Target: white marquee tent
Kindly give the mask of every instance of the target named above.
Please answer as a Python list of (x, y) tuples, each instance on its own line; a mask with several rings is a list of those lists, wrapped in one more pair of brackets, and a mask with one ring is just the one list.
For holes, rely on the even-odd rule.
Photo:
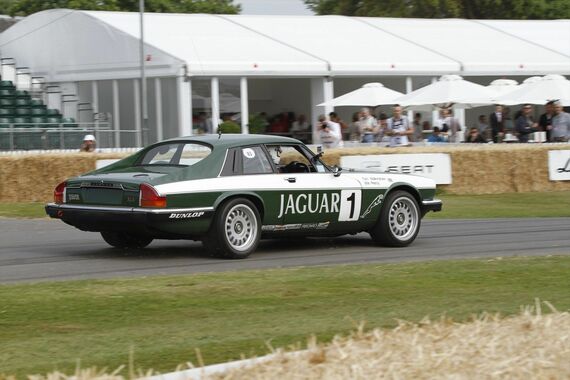
[[(291, 86), (298, 86), (299, 97), (308, 103), (312, 119), (333, 109), (317, 106), (334, 98), (334, 83), (345, 78), (363, 78), (367, 83), (378, 77), (400, 78), (406, 87), (396, 90), (411, 92), (419, 83), (416, 78), (422, 77), (427, 80), (446, 74), (493, 77), (570, 74), (570, 20), (538, 21), (490, 21), (450, 19), (405, 19), (332, 16), (261, 16), (145, 13), (145, 35), (146, 75), (150, 78), (149, 97), (157, 131), (154, 139), (191, 134), (192, 94), (200, 80), (208, 82), (214, 122), (219, 109), (220, 80), (235, 79), (241, 100), (242, 115), (248, 115), (248, 82), (257, 78), (305, 78), (304, 82), (291, 80)], [(136, 108), (138, 81), (140, 74), (139, 49), (139, 17), (138, 13), (84, 11), (57, 9), (37, 13), (27, 17), (0, 35), (0, 56), (14, 58), (19, 66), (30, 67), (33, 75), (44, 76), (49, 83), (89, 84), (91, 90), (79, 89), (79, 96), (88, 98), (96, 108), (108, 108), (115, 114), (123, 113), (114, 119), (128, 125), (124, 109)], [(257, 96), (263, 101), (278, 101), (279, 94)], [(163, 133), (163, 124), (176, 124), (177, 128)], [(138, 131), (142, 122), (133, 116), (132, 123)], [(177, 115), (173, 120), (162, 115), (168, 111)], [(259, 84), (259, 93), (272, 91)], [(124, 81), (134, 82), (125, 87)]]

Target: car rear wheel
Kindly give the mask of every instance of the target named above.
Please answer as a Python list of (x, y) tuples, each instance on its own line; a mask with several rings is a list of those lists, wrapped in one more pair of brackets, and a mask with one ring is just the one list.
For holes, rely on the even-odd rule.
[(122, 232), (104, 231), (101, 234), (104, 240), (110, 245), (116, 248), (120, 248), (124, 249), (129, 248), (143, 248), (149, 245), (153, 240), (153, 238), (149, 237)]
[(261, 231), (261, 221), (259, 212), (254, 204), (250, 201), (244, 198), (235, 198), (226, 202), (220, 207), (215, 216), (212, 226), (208, 235), (204, 240), (205, 245), (214, 256), (232, 259), (242, 259), (247, 257), (256, 249), (260, 239)]
[(386, 198), (376, 225), (370, 231), (371, 236), (374, 241), (382, 245), (396, 247), (402, 247), (411, 244), (415, 239), (419, 231), (421, 222), (421, 215), (417, 201), (411, 194), (406, 191), (399, 190), (390, 193)]

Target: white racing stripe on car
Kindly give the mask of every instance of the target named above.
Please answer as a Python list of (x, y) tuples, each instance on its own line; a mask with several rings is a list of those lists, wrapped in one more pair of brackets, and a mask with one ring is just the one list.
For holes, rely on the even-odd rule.
[[(405, 182), (419, 189), (432, 189), (436, 187), (434, 181), (428, 178), (393, 174), (371, 173), (350, 173), (346, 172), (337, 177), (330, 173), (303, 173), (269, 174), (231, 176), (175, 182), (154, 186), (161, 195), (166, 195), (222, 191), (239, 191), (288, 190), (295, 191), (308, 190), (319, 190), (362, 189), (386, 189), (396, 182)], [(288, 182), (290, 178), (295, 178), (295, 182)]]

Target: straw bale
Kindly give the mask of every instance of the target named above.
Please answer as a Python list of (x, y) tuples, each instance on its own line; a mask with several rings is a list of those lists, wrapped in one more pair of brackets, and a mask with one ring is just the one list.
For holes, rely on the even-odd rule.
[[(335, 336), (330, 343), (320, 345), (314, 337), (309, 338), (306, 350), (286, 352), (282, 349), (273, 350), (272, 355), (254, 364), (208, 375), (204, 373), (199, 377), (204, 380), (269, 379), (291, 380), (400, 379), (570, 379), (570, 313), (556, 311), (549, 303), (544, 302), (550, 309), (549, 313), (542, 313), (540, 304), (537, 300), (535, 308), (524, 308), (519, 315), (505, 318), (495, 314), (484, 313), (460, 324), (445, 316), (433, 321), (426, 317), (418, 323), (399, 321), (398, 326), (392, 329), (377, 328), (366, 331), (363, 324), (349, 336)], [(46, 375), (29, 376), (29, 380), (107, 380), (144, 379), (157, 374), (153, 371), (135, 371), (131, 362), (128, 377), (125, 373), (126, 365), (111, 372), (94, 369), (77, 369), (72, 376), (57, 372)], [(188, 367), (195, 368), (191, 363), (187, 363)], [(5, 376), (4, 380), (14, 380)]]
[(94, 170), (98, 159), (108, 159), (125, 157), (124, 155), (110, 154), (96, 154), (78, 153), (76, 154), (54, 155), (43, 154), (39, 155), (24, 155), (0, 157), (0, 202), (45, 202), (53, 199), (53, 190), (57, 184), (70, 177)]
[(449, 153), (451, 157), (453, 184), (439, 186), (451, 194), (494, 194), (516, 192), (541, 192), (570, 190), (570, 181), (550, 181), (548, 174), (548, 150), (570, 149), (570, 145), (554, 145), (506, 144), (489, 145), (471, 144), (469, 145), (448, 146), (400, 147), (396, 148), (382, 147), (368, 147), (333, 149), (327, 151), (323, 157), (324, 161), (330, 165), (340, 165), (341, 156), (354, 155), (400, 154), (419, 153)]
[[(472, 145), (450, 146), (402, 147), (397, 148), (377, 147), (368, 147), (333, 149), (325, 151), (323, 159), (328, 165), (340, 165), (340, 157), (346, 155), (366, 155), (408, 153), (447, 153), (451, 154), (453, 184), (439, 186), (452, 194), (493, 194), (515, 192), (535, 192), (566, 191), (570, 190), (570, 181), (550, 181), (548, 177), (548, 150), (561, 149), (570, 149), (570, 145), (552, 145), (508, 144), (486, 145), (473, 144)], [(45, 202), (51, 200), (54, 187), (63, 180), (95, 169), (97, 159), (124, 158), (127, 154), (78, 153), (57, 155), (25, 155), (0, 157), (0, 202)], [(293, 157), (284, 157), (285, 164)]]
[(307, 350), (293, 353), (278, 351), (274, 358), (246, 368), (237, 368), (224, 373), (205, 377), (205, 379), (325, 379), (329, 380), (354, 379), (522, 379), (570, 379), (570, 314), (557, 312), (546, 314), (527, 308), (519, 316), (501, 319), (498, 315), (484, 314), (467, 323), (456, 323), (446, 317), (436, 321), (425, 319), (419, 323), (402, 322), (393, 330), (374, 329), (366, 333), (362, 327), (348, 337), (337, 336), (329, 344), (317, 344), (314, 339), (310, 340)]

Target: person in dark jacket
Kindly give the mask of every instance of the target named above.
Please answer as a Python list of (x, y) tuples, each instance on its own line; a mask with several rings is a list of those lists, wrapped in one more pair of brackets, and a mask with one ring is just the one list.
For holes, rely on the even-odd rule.
[(552, 119), (554, 116), (554, 101), (550, 101), (545, 104), (545, 113), (540, 116), (539, 121), (539, 126), (541, 130), (546, 132), (546, 140), (550, 142), (550, 137), (552, 126)]
[(534, 122), (531, 115), (532, 113), (532, 106), (529, 104), (525, 104), (522, 109), (520, 116), (517, 117), (515, 123), (515, 131), (520, 143), (527, 143), (529, 139), (529, 135), (534, 132), (538, 131), (538, 124)]
[(491, 113), (489, 117), (489, 122), (491, 130), (492, 140), (496, 143), (501, 141), (504, 135), (504, 122), (503, 107), (500, 105), (495, 105), (495, 112)]
[(465, 143), (486, 143), (486, 141), (480, 133), (477, 127), (472, 127), (470, 130), (469, 134), (466, 139)]

